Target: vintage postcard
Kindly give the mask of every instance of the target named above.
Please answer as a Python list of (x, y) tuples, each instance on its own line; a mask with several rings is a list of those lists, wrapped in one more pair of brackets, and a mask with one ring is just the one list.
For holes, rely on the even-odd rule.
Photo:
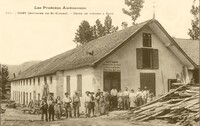
[(2, 126), (23, 126), (27, 125), (34, 126), (40, 125), (59, 126), (160, 126), (171, 126), (175, 125), (192, 126), (197, 126), (199, 123), (199, 8), (199, 1), (195, 0), (186, 1), (179, 0), (79, 0), (0, 0), (0, 79), (1, 101), (0, 116)]

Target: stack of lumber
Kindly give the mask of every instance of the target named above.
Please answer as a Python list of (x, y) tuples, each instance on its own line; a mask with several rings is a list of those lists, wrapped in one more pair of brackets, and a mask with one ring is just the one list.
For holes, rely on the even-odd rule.
[(178, 88), (151, 102), (143, 105), (132, 110), (128, 114), (130, 120), (135, 121), (146, 121), (156, 119), (161, 119), (166, 120), (170, 123), (174, 123), (182, 125), (190, 125), (193, 123), (199, 122), (199, 102), (200, 104), (199, 97), (199, 84), (179, 84)]

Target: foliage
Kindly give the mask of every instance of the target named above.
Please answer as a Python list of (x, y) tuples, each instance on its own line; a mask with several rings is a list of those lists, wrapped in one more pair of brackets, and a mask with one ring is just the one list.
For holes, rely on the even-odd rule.
[[(6, 93), (6, 92), (5, 88), (8, 83), (9, 76), (8, 67), (6, 65), (2, 65), (1, 67), (0, 74), (1, 78), (0, 82), (1, 80), (0, 86), (2, 89), (2, 93)], [(0, 65), (1, 65), (1, 64), (0, 63)]]
[(199, 34), (200, 36), (199, 25), (199, 7), (195, 5), (195, 1), (197, 0), (194, 0), (192, 7), (190, 11), (194, 18), (195, 19), (191, 20), (191, 24), (192, 28), (191, 29), (187, 29), (189, 30), (188, 34), (191, 38), (192, 39), (199, 39), (200, 38)]
[(124, 14), (125, 14), (131, 17), (134, 25), (135, 23), (135, 22), (140, 15), (140, 12), (143, 7), (144, 0), (125, 0), (125, 5), (127, 5), (129, 9), (127, 10), (123, 8), (122, 10)]
[(112, 24), (112, 18), (108, 15), (107, 15), (104, 21), (104, 27), (103, 25), (99, 19), (97, 19), (94, 26), (90, 26), (90, 25), (87, 21), (83, 21), (79, 27), (79, 28), (75, 34), (76, 34), (75, 37), (74, 42), (81, 44), (84, 44), (90, 41), (106, 35), (109, 34), (110, 34), (117, 31), (118, 29), (118, 27), (114, 27)]
[(89, 22), (84, 20), (85, 21), (82, 21), (76, 33), (74, 34), (76, 34), (75, 37), (74, 42), (82, 44), (84, 44), (92, 40), (93, 40), (93, 29), (90, 25)]

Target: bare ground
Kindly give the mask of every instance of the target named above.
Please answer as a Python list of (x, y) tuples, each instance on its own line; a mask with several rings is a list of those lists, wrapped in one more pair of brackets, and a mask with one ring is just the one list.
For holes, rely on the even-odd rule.
[[(111, 118), (114, 117), (119, 114), (122, 114), (126, 111), (117, 111), (111, 112), (108, 116), (106, 115), (98, 117), (88, 118), (80, 117), (82, 118), (75, 118), (65, 119), (64, 117), (60, 120), (53, 121), (49, 122), (45, 122), (40, 120), (41, 116), (40, 118), (41, 115), (33, 115), (26, 113), (24, 113), (18, 109), (16, 109), (6, 108), (6, 112), (2, 114), (1, 115), (1, 125), (4, 126), (175, 126), (171, 124), (168, 124), (165, 122), (158, 120), (156, 120), (148, 122), (131, 122), (127, 120), (116, 120)], [(1, 107), (5, 108), (4, 105)]]

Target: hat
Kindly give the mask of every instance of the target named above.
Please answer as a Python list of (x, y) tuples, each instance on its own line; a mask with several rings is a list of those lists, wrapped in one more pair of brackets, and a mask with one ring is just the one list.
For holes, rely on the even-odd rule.
[(92, 94), (94, 94), (94, 92), (89, 92)]
[(67, 92), (66, 92), (65, 95), (69, 93)]
[(75, 93), (80, 93), (77, 91), (75, 91)]
[(91, 93), (88, 91), (86, 91), (86, 93)]

